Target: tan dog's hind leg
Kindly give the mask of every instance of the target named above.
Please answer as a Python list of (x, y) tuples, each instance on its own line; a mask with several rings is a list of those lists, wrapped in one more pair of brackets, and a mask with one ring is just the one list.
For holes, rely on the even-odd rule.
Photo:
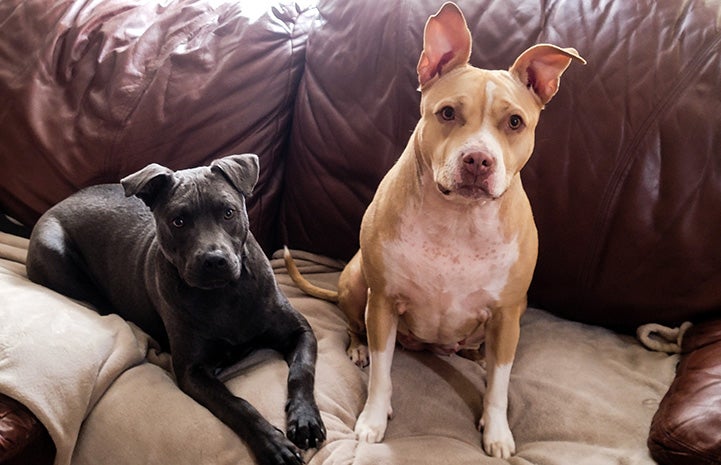
[(368, 365), (368, 349), (365, 343), (365, 310), (368, 297), (368, 287), (363, 273), (361, 253), (360, 249), (343, 270), (339, 279), (338, 306), (348, 319), (350, 343), (347, 349), (347, 354), (356, 365), (362, 368)]
[(515, 443), (507, 420), (508, 398), (508, 392), (511, 370), (520, 333), (520, 317), (525, 308), (525, 303), (516, 307), (495, 310), (487, 326), (486, 342), (487, 388), (485, 393), (483, 414), (479, 426), (483, 436), (482, 440), (484, 449), (488, 455), (494, 457), (507, 458), (515, 453)]
[(392, 361), (395, 347), (398, 318), (389, 299), (384, 296), (371, 292), (369, 295), (368, 308), (366, 312), (366, 322), (368, 329), (368, 338), (370, 354), (370, 365), (367, 400), (362, 412), (356, 423), (355, 430), (357, 438), (361, 441), (376, 443), (382, 441), (386, 430), (388, 418), (392, 416), (391, 397), (392, 393), (391, 370)]

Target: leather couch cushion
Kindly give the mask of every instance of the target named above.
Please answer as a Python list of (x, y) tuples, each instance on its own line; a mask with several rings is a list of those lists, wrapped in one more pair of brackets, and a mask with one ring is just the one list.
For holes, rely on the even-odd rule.
[(721, 364), (721, 319), (692, 327), (684, 336), (682, 357), (677, 370), (677, 376), (660, 405), (652, 421), (648, 444), (652, 457), (663, 465), (708, 465), (721, 463), (721, 415), (718, 408), (721, 403)]
[[(721, 92), (721, 61), (719, 57), (721, 10), (717, 3), (668, 0), (645, 2), (561, 0), (550, 4), (527, 0), (510, 2), (478, 1), (460, 2), (475, 39), (470, 63), (483, 68), (507, 68), (522, 51), (538, 41), (576, 47), (589, 62), (585, 68), (574, 63), (562, 77), (560, 91), (543, 112), (536, 135), (536, 151), (522, 174), (534, 210), (540, 238), (539, 260), (530, 293), (531, 303), (569, 318), (630, 330), (648, 321), (672, 324), (709, 315), (721, 308), (721, 241), (717, 225), (721, 223)], [(286, 171), (287, 181), (281, 209), (284, 241), (293, 247), (347, 259), (356, 251), (361, 217), (380, 179), (400, 154), (419, 116), (416, 70), (426, 18), (438, 10), (439, 1), (408, 2), (323, 0), (318, 7), (324, 23), (311, 32), (294, 120)]]
[(4, 394), (0, 394), (0, 463), (5, 463), (9, 460), (15, 458), (18, 454), (22, 452), (27, 445), (33, 443), (45, 431), (43, 426), (33, 414), (22, 404)]
[(136, 0), (113, 0), (104, 2), (21, 0), (7, 0), (0, 4), (0, 138), (0, 207), (31, 226), (46, 209), (85, 185), (116, 181), (154, 161), (176, 169), (204, 164), (231, 153), (256, 152), (261, 158), (262, 172), (256, 195), (249, 203), (252, 224), (260, 242), (267, 245), (272, 234), (282, 177), (282, 162), (296, 89), (304, 61), (305, 36), (317, 12), (311, 2), (279, 2), (274, 6), (249, 0), (218, 2), (148, 2)]

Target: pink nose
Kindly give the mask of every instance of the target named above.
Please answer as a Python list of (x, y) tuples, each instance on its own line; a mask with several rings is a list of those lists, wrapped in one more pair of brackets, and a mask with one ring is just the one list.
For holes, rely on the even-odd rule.
[(471, 153), (467, 153), (462, 156), (462, 161), (466, 170), (474, 176), (479, 176), (488, 174), (492, 169), (495, 163), (494, 159), (486, 153), (480, 152), (473, 152)]

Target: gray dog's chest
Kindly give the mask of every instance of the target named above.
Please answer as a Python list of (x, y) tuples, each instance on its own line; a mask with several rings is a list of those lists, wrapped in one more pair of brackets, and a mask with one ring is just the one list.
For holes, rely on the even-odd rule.
[(257, 332), (264, 319), (261, 315), (265, 307), (262, 303), (262, 298), (252, 280), (242, 277), (238, 282), (224, 288), (211, 290), (201, 290), (189, 287), (176, 277), (166, 277), (165, 283), (161, 283), (158, 309), (164, 321), (176, 320), (196, 333), (236, 343), (247, 339)]

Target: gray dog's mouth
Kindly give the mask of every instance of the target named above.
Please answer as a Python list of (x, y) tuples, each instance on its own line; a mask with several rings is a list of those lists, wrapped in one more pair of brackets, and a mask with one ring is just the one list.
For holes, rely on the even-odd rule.
[(222, 276), (211, 274), (204, 274), (203, 272), (189, 276), (184, 281), (191, 287), (206, 290), (220, 289), (229, 285), (237, 281), (238, 277), (233, 275), (233, 276), (226, 275)]
[(231, 283), (231, 281), (226, 279), (206, 279), (199, 282), (194, 285), (190, 283), (192, 287), (195, 287), (200, 289), (207, 290), (219, 289), (224, 287)]
[(223, 260), (214, 259), (209, 261), (208, 256), (202, 257), (186, 268), (184, 279), (187, 284), (192, 287), (207, 290), (217, 289), (222, 288), (236, 281), (240, 278), (240, 261), (235, 257), (223, 255)]
[(200, 273), (188, 273), (183, 279), (188, 286), (199, 289), (206, 290), (220, 289), (230, 284), (233, 280), (229, 277), (213, 276), (204, 275), (201, 271)]

